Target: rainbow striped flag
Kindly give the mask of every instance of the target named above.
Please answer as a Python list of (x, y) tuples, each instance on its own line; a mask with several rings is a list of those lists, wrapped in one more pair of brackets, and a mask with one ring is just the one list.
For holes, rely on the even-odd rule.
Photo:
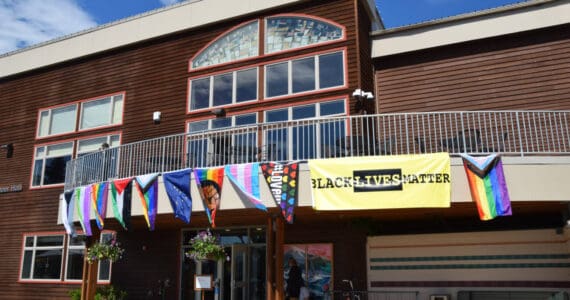
[(135, 181), (136, 183), (136, 189), (142, 204), (143, 212), (145, 219), (150, 230), (154, 230), (155, 221), (157, 213), (158, 193), (158, 179), (159, 173), (152, 174), (137, 176)]
[(260, 201), (259, 178), (259, 163), (251, 163), (247, 164), (226, 165), (225, 172), (230, 181), (238, 190), (242, 192), (249, 201), (258, 209), (265, 211), (267, 210), (266, 206)]
[(218, 168), (200, 168), (194, 169), (194, 178), (198, 187), (199, 192), (204, 204), (205, 210), (209, 221), (213, 228), (215, 228), (215, 220), (216, 214), (220, 206), (221, 195), (224, 173), (224, 167), (220, 167)]
[(461, 154), (473, 201), (477, 204), (479, 215), (481, 220), (490, 220), (498, 216), (505, 216), (512, 215), (510, 200), (506, 184), (502, 163), (500, 157), (496, 153), (485, 157), (473, 157), (466, 154)]
[(108, 197), (108, 189), (109, 185), (106, 181), (105, 182), (92, 184), (92, 195), (91, 193), (92, 206), (95, 213), (95, 217), (96, 223), (99, 229), (103, 229), (104, 225), (104, 220), (106, 216), (106, 212)]

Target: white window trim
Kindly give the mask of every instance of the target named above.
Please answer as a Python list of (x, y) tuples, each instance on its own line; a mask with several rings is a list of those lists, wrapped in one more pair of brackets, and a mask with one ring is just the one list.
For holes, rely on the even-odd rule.
[[(259, 99), (259, 67), (258, 66), (254, 67), (250, 67), (242, 69), (238, 69), (228, 72), (219, 73), (206, 76), (193, 78), (189, 80), (189, 88), (190, 92), (188, 94), (188, 111), (191, 112), (199, 111), (208, 109), (221, 107), (238, 104), (241, 104), (258, 101)], [(237, 73), (243, 71), (247, 71), (250, 70), (255, 70), (256, 78), (256, 84), (257, 88), (255, 92), (256, 95), (254, 99), (245, 101), (237, 102), (236, 98), (237, 96)], [(214, 105), (214, 77), (219, 76), (227, 75), (228, 74), (232, 74), (232, 98), (231, 103), (219, 105)], [(192, 82), (196, 80), (200, 80), (209, 78), (208, 107), (204, 107), (200, 108), (192, 109)]]
[[(346, 72), (345, 67), (346, 63), (346, 54), (344, 50), (330, 52), (309, 56), (299, 57), (286, 61), (284, 62), (289, 65), (287, 66), (288, 72), (288, 93), (274, 96), (268, 96), (267, 93), (268, 90), (267, 85), (267, 67), (284, 63), (283, 61), (268, 64), (264, 66), (264, 76), (263, 80), (264, 88), (264, 99), (270, 99), (282, 97), (307, 93), (311, 93), (330, 90), (345, 86), (346, 84)], [(320, 57), (326, 55), (335, 54), (340, 52), (342, 55), (342, 69), (343, 83), (340, 85), (330, 87), (322, 88), (320, 86)], [(315, 89), (298, 92), (293, 93), (293, 69), (292, 65), (293, 61), (296, 61), (308, 58), (311, 57), (314, 59), (315, 67)]]
[[(78, 103), (73, 103), (69, 104), (39, 110), (37, 118), (36, 138), (45, 138), (67, 134), (72, 133), (76, 131), (76, 125), (78, 109)], [(52, 123), (52, 110), (68, 107), (72, 107), (70, 106), (75, 106), (75, 116), (73, 122), (73, 128), (69, 131), (64, 132), (55, 134), (50, 134), (49, 131), (51, 131)], [(40, 135), (41, 129), (41, 114), (46, 111), (48, 112), (48, 118), (49, 122), (48, 127), (48, 133), (45, 135)]]
[[(121, 125), (123, 121), (124, 111), (125, 97), (125, 93), (116, 93), (118, 94), (113, 94), (100, 97), (83, 101), (81, 101), (79, 109), (79, 121), (77, 125), (77, 131), (79, 132), (91, 130), (105, 127), (116, 126)], [(110, 110), (108, 113), (107, 124), (86, 128), (81, 128), (82, 123), (84, 114), (84, 105), (88, 103), (103, 100), (107, 98), (111, 98), (110, 105)], [(115, 99), (119, 96), (121, 96), (121, 118), (117, 123), (113, 123), (114, 117), (117, 113), (115, 110), (115, 103), (119, 100)]]
[[(28, 234), (23, 236), (23, 245), (21, 254), (20, 275), (19, 277), (20, 281), (37, 282), (57, 282), (62, 281), (62, 278), (64, 266), (64, 260), (63, 255), (65, 255), (65, 234), (44, 234), (46, 235), (39, 234), (31, 235), (33, 234)], [(41, 278), (35, 279), (34, 276), (35, 258), (37, 250), (49, 250), (51, 249), (61, 249), (62, 253), (61, 256), (61, 264), (59, 278), (55, 279), (49, 279)], [(38, 237), (45, 237), (48, 236), (61, 236), (63, 237), (61, 246), (43, 246), (37, 247), (37, 241)], [(30, 250), (32, 251), (32, 255), (30, 267), (30, 278), (23, 278), (23, 272), (25, 252)], [(27, 237), (33, 237), (33, 246), (26, 246), (26, 241)]]
[[(46, 164), (45, 162), (47, 158), (59, 157), (61, 156), (47, 156), (47, 148), (51, 146), (67, 144), (72, 143), (71, 150), (71, 158), (73, 159), (74, 155), (73, 151), (75, 147), (75, 141), (65, 141), (63, 142), (59, 142), (50, 144), (40, 145), (34, 147), (34, 154), (32, 162), (32, 171), (30, 183), (30, 187), (35, 188), (47, 187), (60, 186), (64, 184), (64, 182), (60, 183), (52, 184), (44, 184), (44, 181)], [(39, 185), (33, 185), (34, 178), (35, 172), (34, 174), (35, 169), (36, 161), (40, 159), (43, 161), (42, 165), (40, 183)], [(36, 157), (38, 149), (43, 147), (45, 148), (43, 156), (40, 158)]]

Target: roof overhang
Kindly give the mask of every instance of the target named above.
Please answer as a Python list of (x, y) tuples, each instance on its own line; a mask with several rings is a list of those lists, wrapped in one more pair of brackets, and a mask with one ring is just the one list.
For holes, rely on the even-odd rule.
[(151, 39), (165, 35), (210, 24), (229, 19), (286, 5), (303, 2), (308, 0), (245, 0), (237, 1), (215, 0), (195, 0), (185, 2), (119, 21), (74, 34), (0, 56), (0, 78), (51, 65), (131, 44)]
[(536, 0), (520, 4), (483, 12), (469, 14), (398, 28), (379, 31), (372, 33), (372, 57), (376, 58), (420, 50), (505, 35), (566, 24), (570, 23), (570, 0)]

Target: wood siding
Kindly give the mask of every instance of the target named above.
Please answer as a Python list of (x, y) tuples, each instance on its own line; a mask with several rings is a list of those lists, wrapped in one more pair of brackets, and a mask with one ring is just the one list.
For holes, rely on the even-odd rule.
[(570, 37), (568, 33), (569, 25), (472, 42), (380, 58), (375, 60), (375, 77), (377, 98), (380, 113), (422, 111), (477, 110), (559, 110), (570, 109), (570, 75)]
[[(63, 231), (63, 226), (57, 224), (59, 194), (63, 192), (63, 187), (30, 189), (30, 179), (35, 145), (82, 138), (120, 131), (123, 144), (166, 135), (181, 133), (185, 131), (185, 120), (210, 116), (208, 112), (186, 114), (188, 77), (242, 66), (263, 63), (278, 59), (345, 47), (347, 51), (348, 79), (347, 87), (319, 94), (292, 97), (278, 103), (295, 103), (331, 97), (345, 98), (357, 86), (358, 76), (356, 43), (357, 39), (354, 0), (327, 1), (306, 2), (220, 23), (151, 40), (5, 78), (0, 78), (0, 102), (5, 107), (0, 112), (0, 144), (14, 143), (14, 156), (7, 160), (4, 151), (0, 151), (0, 186), (23, 184), (22, 192), (0, 194), (3, 208), (0, 212), (0, 237), (4, 245), (0, 249), (0, 288), (3, 299), (68, 299), (67, 291), (79, 286), (75, 284), (53, 283), (18, 283), (22, 250), (22, 234), (29, 232)], [(189, 59), (220, 34), (239, 24), (254, 19), (283, 13), (311, 15), (334, 21), (346, 27), (347, 40), (325, 45), (247, 60), (242, 62), (190, 72), (188, 68)], [(176, 234), (182, 226), (176, 223), (174, 232), (167, 231), (164, 236), (160, 233), (148, 233), (140, 218), (133, 221), (140, 227), (126, 240), (127, 252), (137, 253), (117, 264), (113, 272), (113, 282), (126, 287), (139, 299), (144, 298), (144, 292), (166, 276), (175, 281), (178, 270), (178, 243)], [(35, 140), (38, 109), (125, 91), (123, 125)], [(259, 101), (228, 110), (230, 114), (248, 110), (266, 110), (268, 105)], [(158, 125), (152, 124), (153, 111), (162, 111), (162, 122)], [(142, 258), (140, 240), (147, 240), (149, 257)], [(127, 235), (115, 224), (110, 227), (118, 230), (121, 235)], [(190, 226), (206, 226), (203, 221)], [(128, 270), (121, 268), (128, 263)], [(157, 224), (157, 232), (161, 231)]]

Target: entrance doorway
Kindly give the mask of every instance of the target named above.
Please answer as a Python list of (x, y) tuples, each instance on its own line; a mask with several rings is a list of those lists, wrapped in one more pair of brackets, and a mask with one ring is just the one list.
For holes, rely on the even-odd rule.
[[(211, 300), (264, 300), (266, 296), (265, 284), (266, 280), (266, 256), (265, 229), (261, 227), (249, 227), (247, 228), (230, 228), (211, 230), (213, 235), (218, 237), (225, 249), (228, 259), (219, 261), (194, 261), (183, 256), (188, 249), (188, 241), (199, 232), (194, 230), (183, 231), (183, 238), (181, 272), (181, 300), (201, 300), (204, 292), (204, 299)], [(209, 291), (194, 291), (194, 275), (212, 275), (215, 289)]]

